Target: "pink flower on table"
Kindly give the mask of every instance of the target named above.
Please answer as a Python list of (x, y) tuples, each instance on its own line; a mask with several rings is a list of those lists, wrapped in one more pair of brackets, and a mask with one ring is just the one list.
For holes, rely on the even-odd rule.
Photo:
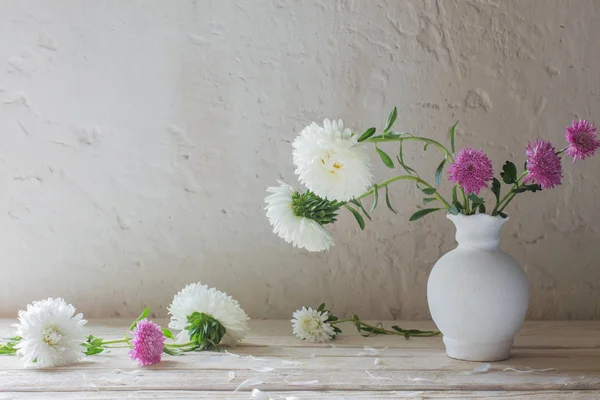
[(596, 127), (588, 121), (579, 119), (579, 121), (575, 120), (573, 121), (571, 126), (566, 127), (565, 134), (565, 139), (569, 145), (566, 150), (566, 154), (572, 157), (574, 162), (578, 159), (583, 160), (587, 157), (593, 156), (597, 149), (600, 148), (600, 141), (598, 138), (598, 133)]
[(142, 319), (137, 324), (132, 333), (134, 338), (131, 341), (132, 348), (129, 354), (131, 359), (137, 361), (139, 365), (148, 365), (155, 364), (161, 361), (164, 345), (165, 337), (160, 326), (146, 319)]
[(468, 193), (478, 194), (482, 188), (487, 187), (487, 183), (493, 179), (493, 172), (492, 163), (483, 151), (470, 148), (462, 148), (459, 152), (454, 161), (450, 166), (448, 170), (450, 180), (458, 184)]
[(561, 160), (557, 154), (555, 149), (549, 141), (536, 140), (533, 144), (529, 143), (526, 150), (527, 162), (526, 166), (528, 173), (523, 181), (528, 182), (532, 182), (540, 185), (542, 189), (549, 189), (561, 184), (562, 174)]

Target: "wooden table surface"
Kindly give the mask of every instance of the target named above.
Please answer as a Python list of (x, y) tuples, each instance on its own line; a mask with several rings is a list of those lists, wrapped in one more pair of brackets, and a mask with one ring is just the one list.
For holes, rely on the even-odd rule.
[[(395, 336), (360, 337), (349, 323), (343, 334), (329, 344), (310, 344), (292, 337), (289, 321), (275, 320), (253, 320), (251, 333), (242, 345), (222, 352), (205, 352), (188, 354), (179, 357), (165, 356), (160, 364), (148, 367), (140, 367), (128, 358), (126, 349), (117, 349), (109, 354), (89, 357), (76, 365), (44, 370), (23, 369), (21, 360), (14, 356), (0, 356), (0, 399), (24, 398), (37, 399), (109, 399), (132, 398), (179, 399), (252, 399), (252, 389), (256, 388), (273, 399), (295, 398), (300, 399), (474, 399), (600, 399), (600, 321), (562, 322), (526, 322), (516, 339), (511, 359), (490, 364), (452, 360), (445, 355), (441, 338), (413, 338), (409, 340)], [(120, 338), (131, 321), (121, 319), (91, 321), (88, 325), (94, 335), (109, 338)], [(434, 325), (429, 321), (394, 322), (398, 326), (420, 329), (433, 329)], [(0, 338), (13, 334), (10, 324), (15, 320), (0, 320)], [(236, 390), (239, 385), (250, 378), (257, 384)]]

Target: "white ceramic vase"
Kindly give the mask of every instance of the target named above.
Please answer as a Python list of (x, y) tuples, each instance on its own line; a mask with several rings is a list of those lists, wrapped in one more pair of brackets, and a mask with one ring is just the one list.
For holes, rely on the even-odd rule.
[(497, 361), (509, 358), (514, 336), (521, 326), (526, 314), (529, 298), (528, 280), (523, 270), (514, 258), (499, 250), (500, 230), (507, 219), (483, 214), (469, 216), (448, 214), (448, 218), (455, 224), (458, 247), (441, 257), (433, 268), (428, 281), (427, 293), (429, 306), (432, 317), (442, 334), (448, 357), (471, 361)]

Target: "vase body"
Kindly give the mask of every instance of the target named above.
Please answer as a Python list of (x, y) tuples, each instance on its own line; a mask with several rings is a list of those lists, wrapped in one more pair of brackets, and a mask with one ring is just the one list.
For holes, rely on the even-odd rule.
[(497, 361), (509, 358), (514, 336), (524, 321), (529, 302), (529, 287), (527, 278), (522, 268), (514, 258), (499, 250), (500, 230), (507, 219), (483, 214), (469, 216), (448, 214), (448, 218), (455, 224), (458, 247), (442, 256), (432, 269), (428, 282), (427, 294), (430, 311), (433, 319), (442, 333), (447, 355), (452, 358), (471, 361)]

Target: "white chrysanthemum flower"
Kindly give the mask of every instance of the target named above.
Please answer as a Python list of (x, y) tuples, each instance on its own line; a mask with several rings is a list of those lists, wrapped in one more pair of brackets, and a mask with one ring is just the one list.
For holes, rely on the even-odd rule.
[(293, 160), (296, 167), (295, 173), (299, 175), (299, 180), (310, 190), (319, 196), (329, 200), (348, 201), (362, 194), (372, 186), (373, 175), (370, 161), (363, 145), (358, 142), (358, 136), (352, 134), (348, 128), (344, 129), (342, 120), (332, 121), (325, 119), (322, 127), (313, 122), (312, 124), (303, 129), (293, 143)]
[(292, 208), (293, 202), (294, 189), (289, 185), (279, 181), (281, 186), (277, 187), (269, 187), (266, 192), (273, 193), (265, 198), (268, 219), (273, 228), (274, 233), (286, 241), (299, 248), (304, 248), (312, 252), (327, 250), (334, 245), (333, 237), (315, 220), (301, 216), (296, 216)]
[(182, 331), (177, 336), (178, 343), (185, 343), (190, 341), (189, 335), (185, 328), (187, 324), (187, 317), (195, 312), (207, 314), (218, 321), (226, 329), (226, 333), (220, 344), (235, 346), (235, 344), (246, 336), (249, 330), (248, 323), (249, 318), (237, 301), (228, 295), (214, 288), (210, 288), (206, 285), (199, 283), (192, 283), (183, 288), (174, 298), (168, 310), (171, 315), (171, 320), (169, 324), (169, 328)]
[(84, 353), (85, 348), (81, 345), (86, 341), (86, 334), (83, 327), (87, 322), (81, 313), (76, 315), (74, 306), (65, 302), (62, 298), (50, 298), (40, 301), (36, 301), (28, 305), (26, 310), (19, 311), (19, 324), (12, 325), (16, 328), (16, 335), (22, 338), (14, 348), (18, 349), (17, 354), (23, 356), (26, 367), (52, 367), (70, 364), (80, 359)]
[(326, 322), (329, 316), (327, 311), (320, 312), (311, 308), (302, 307), (302, 308), (294, 312), (292, 321), (293, 333), (298, 338), (311, 342), (329, 342), (335, 335), (333, 328), (330, 324)]

